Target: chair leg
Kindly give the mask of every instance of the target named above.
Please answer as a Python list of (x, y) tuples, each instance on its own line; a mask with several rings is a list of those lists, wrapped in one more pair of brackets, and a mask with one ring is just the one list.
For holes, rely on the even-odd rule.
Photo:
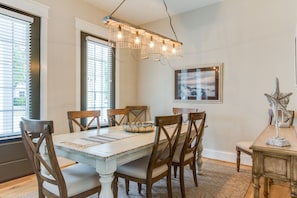
[(192, 165), (190, 163), (190, 166), (192, 166), (192, 170), (194, 181), (196, 187), (198, 187), (198, 184), (196, 170), (196, 163), (195, 165), (196, 160), (193, 160)]
[(138, 193), (141, 194), (141, 192), (142, 184), (140, 183), (138, 183)]
[(42, 191), (43, 187), (41, 184), (42, 183), (38, 181), (38, 188), (39, 198), (45, 198), (45, 196)]
[(184, 176), (184, 166), (182, 165), (180, 165), (179, 169), (180, 167), (180, 176), (179, 174), (180, 180), (180, 186), (182, 198), (185, 198), (185, 191)]
[(168, 197), (168, 198), (172, 198), (172, 192), (171, 177), (171, 171), (170, 170), (172, 169), (169, 169), (167, 177), (167, 189), (168, 193), (167, 191)]
[(45, 196), (42, 192), (42, 190), (38, 190), (39, 192), (39, 198), (45, 198)]
[(130, 180), (126, 179), (125, 180), (126, 193), (128, 196), (129, 192), (129, 181)]
[(240, 168), (240, 159), (241, 151), (240, 150), (236, 148), (237, 152), (237, 172), (239, 172)]
[(147, 183), (146, 196), (148, 198), (152, 198), (152, 184), (151, 183)]
[(177, 165), (172, 166), (174, 167), (174, 178), (176, 178), (177, 172)]
[(119, 177), (115, 176), (113, 182), (112, 181), (112, 186), (114, 197), (115, 198), (119, 197), (118, 196), (118, 178)]

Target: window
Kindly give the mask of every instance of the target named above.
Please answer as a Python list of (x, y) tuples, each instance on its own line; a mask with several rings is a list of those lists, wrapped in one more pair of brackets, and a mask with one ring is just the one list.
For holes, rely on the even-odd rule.
[(81, 35), (81, 43), (82, 45), (81, 50), (82, 54), (81, 63), (82, 68), (81, 69), (81, 106), (82, 110), (100, 110), (101, 114), (100, 118), (100, 122), (101, 126), (108, 126), (107, 109), (114, 108), (115, 94), (114, 95), (115, 85), (115, 80), (114, 53), (115, 53), (114, 49), (108, 45), (106, 41), (90, 35), (86, 33), (82, 32)]
[(16, 137), (20, 135), (20, 129), (19, 124), (21, 117), (34, 118), (39, 118), (39, 47), (39, 40), (40, 18), (14, 10), (8, 8), (4, 6), (0, 5), (0, 88), (0, 140), (3, 140)]

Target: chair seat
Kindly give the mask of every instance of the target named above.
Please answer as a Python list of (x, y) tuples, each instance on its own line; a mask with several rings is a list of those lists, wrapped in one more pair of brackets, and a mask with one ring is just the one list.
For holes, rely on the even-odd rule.
[(252, 153), (252, 149), (250, 149), (250, 148), (253, 143), (253, 141), (240, 141), (242, 142), (238, 142), (236, 143), (236, 147), (241, 149), (242, 150), (247, 152)]
[[(173, 157), (172, 162), (179, 163), (180, 161), (180, 156), (182, 151), (183, 145), (184, 144), (179, 144), (177, 147)], [(187, 153), (184, 158), (184, 161), (186, 161), (191, 158), (194, 157), (193, 154), (194, 153)]]
[[(147, 175), (147, 173), (150, 157), (148, 156), (144, 156), (146, 157), (141, 158), (118, 167), (117, 172), (117, 173), (131, 176), (132, 177), (143, 179), (146, 179)], [(167, 165), (164, 165), (160, 167), (154, 169), (152, 175), (153, 178), (167, 171), (168, 168)]]
[[(65, 181), (68, 194), (69, 197), (75, 195), (93, 188), (98, 187), (100, 186), (99, 177), (98, 173), (96, 172), (95, 168), (89, 166), (84, 164), (79, 163), (70, 166), (62, 170), (62, 173)], [(58, 197), (59, 193), (58, 187), (54, 185), (47, 182), (44, 182), (43, 187), (49, 191), (57, 195)]]

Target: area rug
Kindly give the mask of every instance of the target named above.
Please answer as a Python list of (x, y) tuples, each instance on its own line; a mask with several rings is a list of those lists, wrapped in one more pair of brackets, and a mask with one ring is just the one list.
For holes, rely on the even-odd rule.
[[(193, 179), (191, 170), (187, 167), (185, 171), (185, 178), (186, 194), (187, 198), (244, 198), (249, 186), (251, 179), (251, 168), (243, 169), (238, 173), (236, 170), (235, 166), (226, 165), (220, 162), (215, 162), (211, 160), (206, 160), (203, 164), (203, 174), (198, 176), (198, 187), (195, 187)], [(130, 182), (130, 188), (129, 195), (126, 195), (124, 182), (121, 178), (118, 183), (119, 187), (118, 198), (140, 198), (145, 197), (145, 193), (146, 189), (144, 184), (142, 188), (141, 194), (138, 195), (137, 184), (133, 182)], [(152, 189), (153, 197), (160, 198), (167, 197), (166, 179), (165, 178), (154, 184)], [(172, 189), (174, 198), (181, 198), (178, 175), (177, 178), (172, 177)], [(21, 196), (17, 198), (38, 198), (37, 192), (32, 192)], [(94, 195), (89, 198), (95, 198), (98, 196)]]

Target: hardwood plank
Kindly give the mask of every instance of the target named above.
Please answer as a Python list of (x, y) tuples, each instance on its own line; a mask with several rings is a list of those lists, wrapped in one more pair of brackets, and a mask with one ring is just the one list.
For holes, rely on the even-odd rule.
[[(274, 181), (274, 183), (270, 186), (269, 191), (269, 198), (287, 198), (291, 197), (290, 194), (290, 186), (288, 182)], [(254, 198), (254, 192), (253, 185), (254, 184), (250, 183), (248, 190), (246, 194), (245, 198)], [(263, 189), (263, 187), (260, 187), (260, 198), (264, 198)], [(261, 179), (260, 182), (261, 186), (264, 186), (264, 179)]]

